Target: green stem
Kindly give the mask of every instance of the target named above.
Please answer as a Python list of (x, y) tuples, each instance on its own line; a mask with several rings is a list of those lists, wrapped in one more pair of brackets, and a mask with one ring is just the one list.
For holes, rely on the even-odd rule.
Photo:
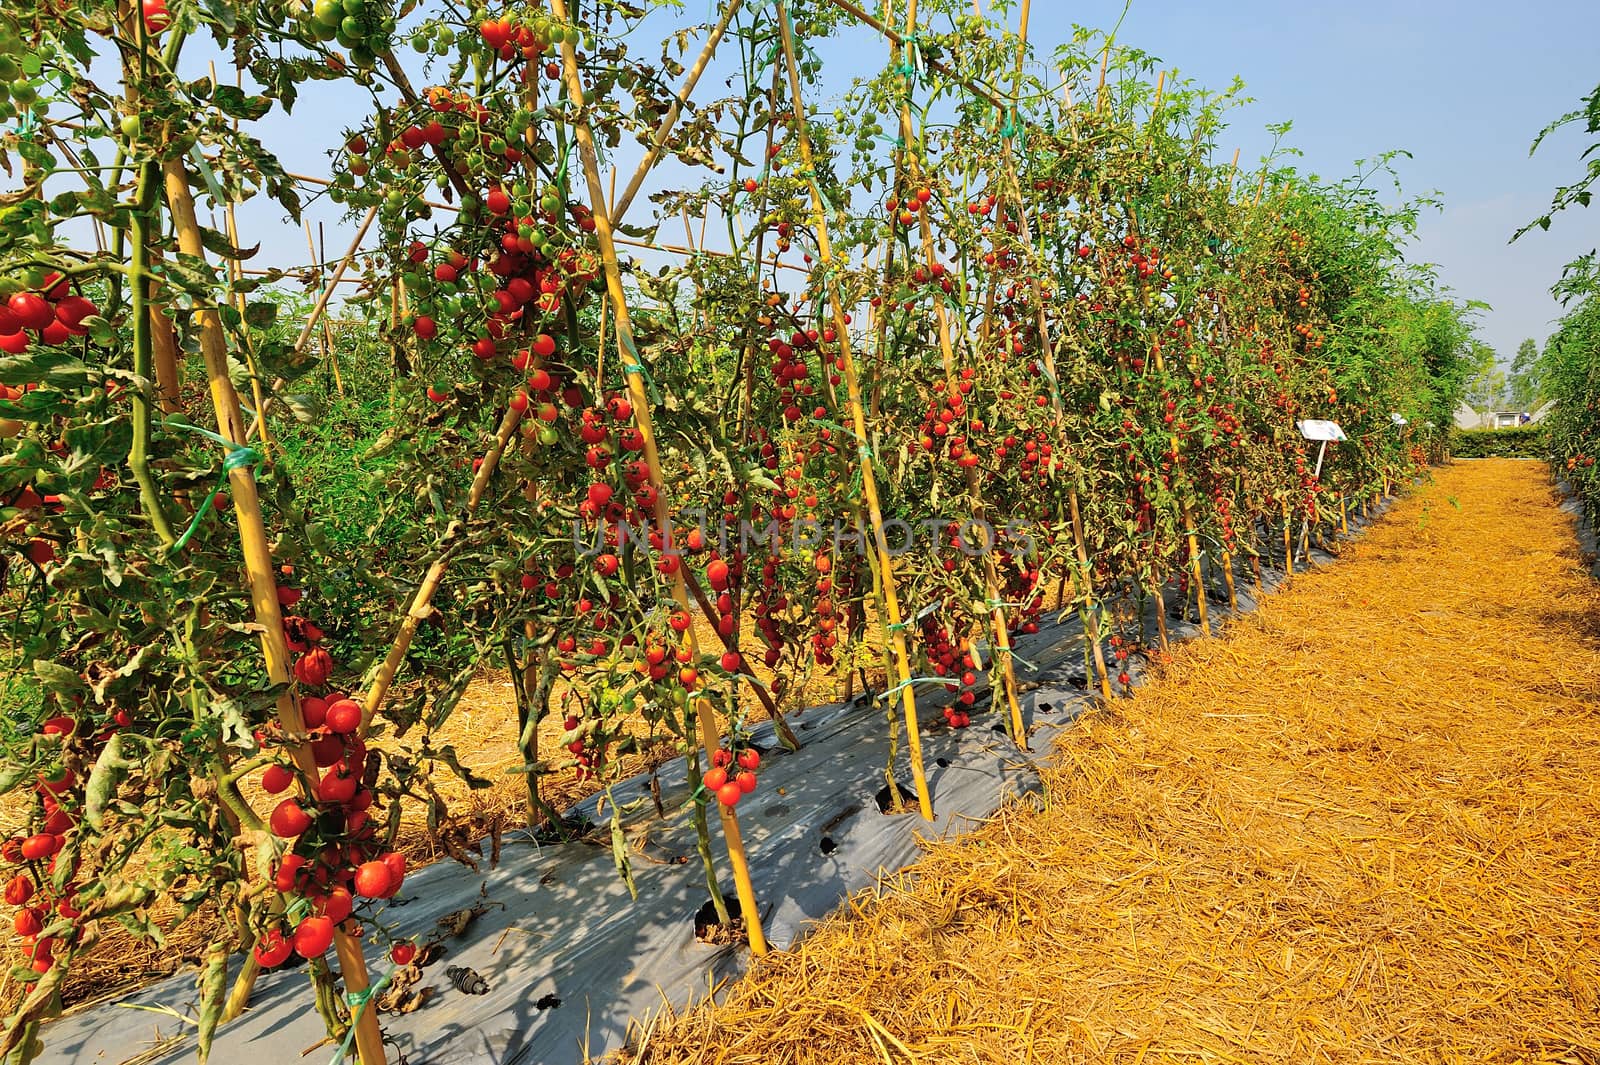
[[(134, 373), (147, 383), (153, 380), (152, 331), (147, 301), (148, 291), (144, 278), (149, 269), (149, 215), (153, 207), (157, 169), (153, 159), (142, 163), (136, 204), (130, 218), (133, 283), (131, 287), (131, 310), (134, 338)], [(133, 419), (133, 437), (128, 460), (130, 470), (139, 487), (142, 506), (154, 530), (168, 549), (177, 541), (161, 502), (149, 461), (151, 426), (151, 395), (149, 387), (132, 389)]]

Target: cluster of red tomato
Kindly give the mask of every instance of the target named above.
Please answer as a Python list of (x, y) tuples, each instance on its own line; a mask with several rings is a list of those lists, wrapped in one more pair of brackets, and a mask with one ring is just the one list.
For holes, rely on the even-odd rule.
[[(81, 931), (76, 922), (82, 912), (76, 900), (76, 885), (71, 881), (79, 862), (75, 851), (65, 854), (69, 837), (83, 812), (85, 797), (82, 784), (70, 768), (53, 778), (39, 777), (33, 786), (43, 817), (33, 833), (13, 836), (0, 843), (0, 858), (17, 869), (4, 888), (5, 902), (18, 908), (12, 921), (31, 980), (53, 968), (57, 946), (73, 940)], [(77, 740), (78, 723), (72, 717), (58, 716), (44, 722), (39, 734), (46, 743), (68, 744)], [(98, 737), (88, 738), (90, 750), (82, 753), (91, 760), (111, 730), (107, 730)], [(62, 859), (71, 864), (63, 878), (57, 864)]]
[(754, 747), (746, 747), (736, 752), (721, 747), (712, 754), (712, 768), (702, 775), (702, 786), (716, 797), (718, 802), (727, 807), (735, 807), (742, 797), (753, 792), (758, 784), (757, 771), (761, 761), (759, 752)]
[[(375, 797), (368, 777), (376, 777), (376, 765), (368, 766), (368, 751), (362, 738), (364, 709), (359, 701), (338, 691), (317, 695), (302, 694), (299, 701), (312, 761), (321, 775), (281, 762), (267, 766), (259, 783), (268, 794), (281, 795), (299, 786), (300, 795), (282, 798), (269, 815), (271, 833), (289, 844), (273, 872), (277, 890), (305, 901), (303, 907), (291, 906), (286, 916), (291, 925), (269, 927), (258, 938), (253, 955), (264, 968), (282, 964), (292, 952), (306, 958), (318, 957), (331, 946), (335, 930), (352, 914), (357, 898), (390, 899), (400, 890), (407, 864), (402, 854), (385, 849), (373, 811)], [(335, 663), (320, 642), (324, 635), (314, 622), (296, 614), (284, 617), (286, 640), (297, 654), (292, 671), (301, 689), (326, 689)], [(300, 590), (281, 584), (278, 597), (283, 608), (293, 609), (303, 597)]]
[(956, 676), (956, 681), (946, 684), (946, 691), (956, 695), (955, 701), (944, 708), (943, 714), (951, 728), (967, 728), (970, 724), (970, 709), (975, 702), (978, 679), (976, 671), (978, 667), (968, 640), (963, 636), (959, 642), (953, 639), (948, 626), (934, 615), (929, 615), (921, 620), (922, 644), (930, 666), (935, 675), (942, 677)]
[(25, 291), (14, 293), (0, 308), (0, 352), (13, 355), (24, 354), (35, 341), (48, 346), (60, 345), (75, 337), (86, 335), (84, 320), (98, 313), (96, 305), (89, 299), (73, 293), (66, 279), (58, 274), (51, 274), (39, 291)]

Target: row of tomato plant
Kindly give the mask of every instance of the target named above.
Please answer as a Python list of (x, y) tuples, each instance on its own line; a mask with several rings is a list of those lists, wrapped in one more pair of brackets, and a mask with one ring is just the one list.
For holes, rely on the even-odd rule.
[[(514, 680), (530, 827), (568, 828), (538, 786), (552, 772), (610, 787), (626, 755), (656, 742), (676, 743), (698, 785), (687, 801), (716, 913), (728, 922), (707, 815), (717, 812), (746, 916), (756, 912), (739, 839), (738, 802), (761, 785), (749, 716), (780, 716), (816, 673), (881, 675), (890, 799), (904, 742), (926, 816), (919, 732), (965, 728), (988, 706), (1024, 747), (1010, 647), (1054, 606), (1081, 618), (1086, 685), (1113, 698), (1148, 636), (1125, 620), (1176, 581), (1182, 610), (1198, 613), (1293, 525), (1324, 525), (1425, 463), (1460, 391), (1464, 319), (1402, 255), (1419, 207), (1386, 207), (1367, 172), (1331, 186), (1269, 162), (1246, 173), (1219, 155), (1230, 96), (1156, 77), (1152, 58), (1085, 34), (1047, 54), (1028, 48), (1025, 31), (936, 0), (884, 24), (830, 0), (719, 6), (706, 27), (675, 26), (657, 56), (635, 50), (667, 14), (601, 0), (534, 10), (318, 0), (314, 5), (22, 0), (0, 15), (0, 105), (19, 131), (0, 156), (22, 185), (0, 198), (0, 427), (7, 673), (3, 738), (18, 1003), (0, 1052), (26, 1062), (103, 921), (158, 939), (203, 909), (213, 924), (201, 980), (200, 1046), (245, 1004), (258, 969), (307, 958), (331, 1032), (352, 1031), (364, 1065), (381, 1060), (362, 947), (387, 940), (385, 904), (405, 887), (396, 841), (407, 806), (426, 805), (431, 826), (458, 840), (432, 774), (464, 771), (454, 750), (431, 742), (483, 664), (505, 665)], [(238, 235), (202, 225), (195, 210), (266, 195), (296, 218), (310, 190), (378, 233), (352, 313), (393, 352), (390, 427), (374, 448), (377, 543), (327, 536), (317, 491), (281, 447), (310, 410), (295, 385), (317, 365), (310, 333), (275, 322), (274, 271), (246, 275)], [(271, 112), (315, 103), (320, 80), (365, 93), (371, 112), (339, 135), (326, 184), (294, 179), (251, 130)], [(826, 39), (880, 31), (886, 62), (819, 115)], [(1336, 419), (1348, 433), (1318, 476), (1297, 419)], [(241, 69), (250, 91), (184, 72), (219, 51)], [(556, 716), (560, 747), (540, 750), (538, 725)], [(943, 722), (922, 720), (929, 691), (942, 694)], [(707, 69), (727, 92), (695, 91)]]

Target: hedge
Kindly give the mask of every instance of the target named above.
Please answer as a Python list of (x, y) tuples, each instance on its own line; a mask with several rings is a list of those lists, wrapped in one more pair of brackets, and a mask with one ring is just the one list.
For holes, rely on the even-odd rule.
[(1509, 458), (1547, 458), (1547, 439), (1543, 428), (1537, 424), (1506, 428), (1469, 430), (1453, 429), (1450, 434), (1450, 452), (1456, 458), (1502, 457)]

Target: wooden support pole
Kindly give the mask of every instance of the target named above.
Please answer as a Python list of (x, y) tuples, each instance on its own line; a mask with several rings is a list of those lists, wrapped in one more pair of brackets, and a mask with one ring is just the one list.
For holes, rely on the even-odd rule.
[(333, 292), (343, 278), (367, 233), (378, 213), (378, 206), (374, 205), (368, 212), (353, 239), (349, 248), (332, 277), (325, 285), (292, 350), (297, 355), (303, 352), (307, 343), (321, 320)]
[[(303, 735), (306, 730), (292, 685), (291, 660), (280, 609), (270, 547), (252, 466), (240, 465), (230, 469), (228, 475), (243, 559), (247, 570), (255, 621), (261, 628), (261, 641), (268, 681), (282, 689), (277, 701), (278, 720), (287, 734)], [(226, 336), (216, 309), (201, 309), (200, 338), (219, 435), (238, 445), (246, 439), (246, 428), (236, 392), (229, 376)], [(163, 164), (166, 194), (181, 252), (203, 261), (206, 254), (183, 159), (168, 158)], [(359, 995), (370, 986), (360, 939), (351, 934), (357, 926), (348, 922), (335, 931), (335, 947), (348, 994)], [(361, 1010), (356, 1023), (356, 1044), (361, 1065), (385, 1065), (386, 1057), (375, 1009)], [(291, 753), (301, 772), (316, 780), (318, 771), (308, 743), (292, 746)]]
[[(646, 461), (650, 482), (656, 493), (655, 518), (666, 544), (674, 528), (667, 487), (662, 473), (651, 412), (651, 401), (635, 341), (592, 130), (587, 119), (584, 91), (574, 41), (568, 37), (561, 46), (564, 81), (573, 107), (577, 110), (573, 131), (589, 193), (591, 214), (602, 259), (614, 329)], [(759, 956), (768, 952), (737, 815), (733, 808), (718, 802), (717, 807), (752, 954)], [(690, 695), (700, 739), (709, 754), (720, 748), (721, 739), (713, 705), (695, 690)], [(673, 597), (687, 613), (690, 600), (681, 565), (672, 574)], [(548, 0), (551, 13), (563, 23), (569, 19), (565, 0)], [(697, 660), (700, 653), (692, 625), (683, 633), (686, 645)]]
[[(1098, 673), (1102, 698), (1109, 702), (1112, 696), (1109, 674), (1100, 635), (1102, 608), (1095, 598), (1092, 567), (1089, 560), (1080, 504), (1081, 470), (1071, 469), (1068, 499), (1076, 560), (1082, 577), (1080, 617), (1085, 639), (1091, 646), (1093, 662)], [(1050, 382), (1053, 413), (1056, 429), (1056, 456), (1068, 453), (1065, 412), (1059, 389), (1054, 347), (1051, 341), (1046, 305), (1038, 270), (1030, 271), (1030, 289), (1036, 316), (1043, 368)], [(1019, 241), (1032, 248), (1031, 224), (1024, 209), (1021, 182), (1016, 170), (1011, 137), (1002, 139), (1002, 171), (1015, 197)], [(1021, 8), (1016, 79), (1013, 86), (1014, 93), (1020, 93), (1021, 69), (1026, 46), (1030, 1), (1024, 0)], [(1058, 460), (1053, 456), (1047, 472), (1054, 478)], [(1000, 209), (1005, 206), (1001, 196)]]
[[(992, 635), (1013, 742), (1022, 750), (1028, 750), (1027, 733), (1020, 706), (1006, 611), (1001, 598), (993, 542), (980, 544), (984, 574), (986, 605), (990, 615)], [(951, 333), (950, 318), (942, 299), (936, 299), (934, 306), (938, 339), (948, 396), (959, 396), (958, 375)], [(900, 143), (905, 146), (898, 153), (914, 185), (923, 181), (920, 162), (913, 147), (916, 142), (912, 121), (909, 92), (902, 92), (899, 107)], [(985, 521), (986, 515), (979, 472), (975, 466), (965, 466), (965, 479), (974, 523)], [(918, 212), (924, 261), (931, 272), (937, 262), (931, 222), (926, 209)], [(909, 0), (904, 33), (908, 38), (916, 34), (917, 0)], [(892, 63), (898, 68), (902, 61), (903, 45), (894, 42), (891, 46)]]
[(822, 270), (838, 343), (853, 431), (857, 441), (864, 496), (880, 569), (883, 612), (879, 618), (888, 645), (892, 648), (907, 732), (908, 752), (920, 813), (928, 821), (933, 820), (933, 809), (922, 757), (921, 740), (906, 634), (894, 578), (893, 558), (888, 549), (870, 442), (842, 295), (834, 271), (834, 260), (824, 201), (815, 175), (813, 154), (787, 5), (781, 0), (775, 3), (791, 93), (796, 137), (811, 196), (813, 222), (818, 248), (818, 269)]
[(687, 73), (679, 91), (652, 135), (648, 149), (620, 198), (615, 197), (614, 188), (608, 213), (614, 228), (622, 220), (646, 177), (658, 160), (663, 146), (703, 72), (714, 54), (732, 19), (742, 4), (742, 0), (726, 0), (718, 23), (714, 27), (696, 61)]

